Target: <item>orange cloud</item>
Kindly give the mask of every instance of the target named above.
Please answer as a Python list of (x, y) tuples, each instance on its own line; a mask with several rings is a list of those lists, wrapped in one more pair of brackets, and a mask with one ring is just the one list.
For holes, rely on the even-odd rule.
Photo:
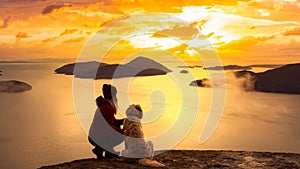
[(240, 39), (231, 41), (232, 42), (226, 43), (218, 48), (218, 49), (223, 50), (245, 50), (250, 48), (256, 45), (260, 42), (266, 41), (274, 38), (274, 36), (266, 37), (259, 37), (249, 36), (245, 36)]
[[(209, 0), (179, 0), (170, 2), (170, 0), (114, 0), (112, 5), (115, 5), (127, 11), (129, 10), (133, 11), (135, 10), (139, 11), (156, 12), (164, 12), (177, 13), (182, 12), (182, 7), (187, 6), (209, 6), (220, 5), (224, 5), (229, 6), (227, 5), (233, 6), (238, 4), (238, 0), (213, 0), (215, 1)], [(248, 0), (244, 0), (242, 1), (246, 1)]]
[(203, 20), (199, 22), (198, 23), (199, 29), (202, 30), (203, 25), (209, 21), (207, 20)]
[(170, 29), (166, 29), (159, 31), (158, 31), (155, 33), (154, 33), (153, 37), (163, 37), (161, 36), (170, 37), (180, 37), (182, 39), (189, 39), (193, 37), (193, 36), (198, 34), (198, 30), (192, 24), (187, 26), (186, 25), (182, 26), (178, 25)]
[(60, 36), (67, 35), (69, 34), (72, 34), (78, 31), (78, 29), (65, 29), (64, 32), (60, 33), (59, 37)]
[(51, 37), (53, 38), (48, 38), (41, 41), (45, 43), (46, 43), (54, 41), (59, 38), (57, 37)]
[(79, 37), (77, 38), (73, 38), (65, 41), (62, 43), (75, 43), (80, 42), (86, 39), (83, 37)]
[(184, 44), (181, 44), (175, 47), (171, 48), (168, 49), (169, 52), (174, 53), (184, 54), (186, 49), (188, 48), (188, 45), (183, 43)]
[(292, 29), (285, 32), (283, 34), (287, 36), (294, 35), (300, 36), (300, 27), (299, 27)]
[(16, 36), (16, 38), (20, 38), (18, 39), (23, 38), (28, 38), (29, 36), (28, 32), (19, 32)]
[(209, 38), (213, 36), (214, 34), (214, 32), (211, 32), (207, 35), (205, 36), (208, 38)]
[(157, 31), (156, 33), (155, 33), (150, 37), (153, 38), (166, 38), (170, 36), (167, 35), (158, 33)]
[(100, 2), (88, 5), (81, 9), (82, 12), (98, 12), (100, 11), (105, 13), (116, 14), (124, 14), (124, 12), (117, 7), (112, 5), (112, 2), (104, 1), (106, 2), (101, 1), (103, 2)]
[(0, 20), (0, 28), (6, 28), (11, 20), (12, 17), (10, 16), (6, 17), (5, 18)]
[(60, 4), (56, 4), (54, 5), (50, 5), (43, 9), (42, 12), (43, 15), (52, 14), (54, 13), (59, 14), (57, 13), (62, 13), (71, 7), (73, 5)]

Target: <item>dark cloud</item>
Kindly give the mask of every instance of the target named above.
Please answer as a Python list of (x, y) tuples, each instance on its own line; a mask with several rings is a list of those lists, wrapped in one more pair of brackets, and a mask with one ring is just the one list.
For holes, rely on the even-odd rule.
[(60, 4), (56, 4), (54, 5), (50, 5), (43, 9), (42, 12), (43, 15), (50, 14), (55, 10), (60, 9), (66, 7), (70, 7), (73, 5)]
[(16, 2), (20, 3), (23, 2), (39, 2), (50, 1), (48, 0), (0, 0), (0, 3), (5, 2), (15, 3)]
[(11, 20), (13, 18), (10, 16), (7, 17), (2, 20), (2, 25), (0, 25), (0, 28), (6, 28)]

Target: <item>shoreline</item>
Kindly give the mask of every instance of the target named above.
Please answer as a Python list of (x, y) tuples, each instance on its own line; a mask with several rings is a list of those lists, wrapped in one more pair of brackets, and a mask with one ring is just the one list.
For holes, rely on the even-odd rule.
[[(243, 151), (217, 150), (170, 150), (156, 156), (155, 155), (153, 159), (166, 165), (166, 168), (189, 168), (193, 169), (200, 168), (300, 168), (300, 154), (298, 153), (267, 152)], [(125, 168), (129, 169), (150, 168), (136, 163), (124, 162), (121, 158), (113, 159), (100, 159), (90, 158), (88, 159), (80, 159), (69, 162), (66, 162), (58, 164), (40, 167), (40, 169), (54, 169), (93, 168)]]

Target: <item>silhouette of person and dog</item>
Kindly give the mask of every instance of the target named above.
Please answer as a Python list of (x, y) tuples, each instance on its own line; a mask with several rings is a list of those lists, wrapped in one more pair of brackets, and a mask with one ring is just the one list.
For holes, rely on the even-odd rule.
[[(115, 117), (117, 110), (118, 99), (117, 98), (117, 90), (115, 86), (108, 84), (104, 84), (102, 87), (103, 96), (99, 96), (96, 100), (97, 108), (89, 131), (88, 138), (89, 142), (95, 147), (91, 151), (96, 155), (97, 159), (112, 158), (117, 158), (121, 156), (127, 157), (126, 160), (131, 161), (136, 161), (144, 165), (161, 167), (164, 165), (151, 159), (154, 155), (154, 147), (151, 141), (146, 142), (144, 138), (144, 134), (142, 130), (142, 125), (140, 121), (143, 116), (143, 112), (141, 106), (133, 104), (129, 106), (126, 112), (126, 118), (122, 119), (116, 119)], [(125, 145), (125, 149), (121, 152), (115, 152), (114, 147), (122, 143), (124, 141)]]

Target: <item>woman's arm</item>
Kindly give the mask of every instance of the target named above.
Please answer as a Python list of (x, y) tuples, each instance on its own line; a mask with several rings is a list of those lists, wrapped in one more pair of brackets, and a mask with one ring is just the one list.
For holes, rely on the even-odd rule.
[(114, 122), (115, 127), (116, 126), (120, 126), (124, 124), (124, 119), (115, 119)]
[(123, 130), (119, 127), (115, 126), (114, 124), (116, 120), (114, 116), (114, 110), (109, 106), (102, 106), (101, 108), (101, 112), (104, 118), (111, 127), (120, 133), (121, 133), (123, 134)]

